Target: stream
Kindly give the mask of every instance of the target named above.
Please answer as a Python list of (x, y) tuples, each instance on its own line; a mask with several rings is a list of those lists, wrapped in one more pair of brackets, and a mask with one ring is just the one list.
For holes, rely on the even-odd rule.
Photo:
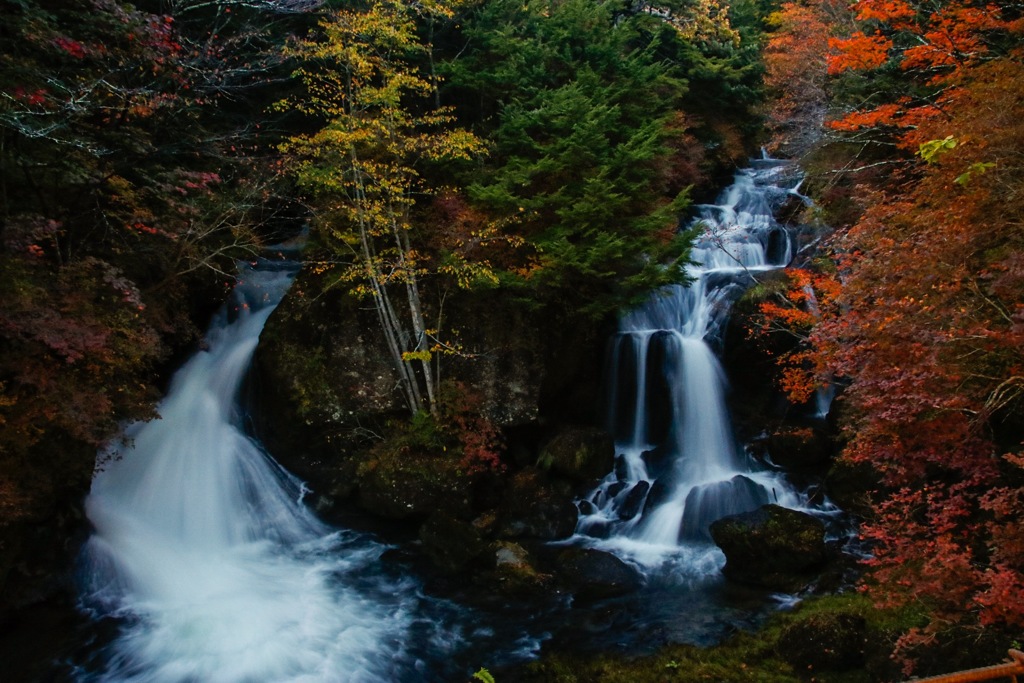
[(776, 185), (785, 165), (765, 159), (742, 171), (716, 203), (699, 207), (702, 233), (693, 252), (692, 284), (656, 293), (648, 304), (623, 315), (608, 358), (608, 427), (616, 440), (617, 468), (578, 503), (581, 513), (576, 535), (564, 542), (610, 551), (643, 571), (644, 587), (624, 597), (577, 604), (566, 596), (544, 596), (534, 604), (495, 603), (471, 605), (451, 591), (436, 590), (376, 534), (326, 525), (304, 503), (304, 485), (280, 466), (246, 430), (238, 395), (265, 321), (285, 293), (296, 271), (288, 264), (245, 265), (230, 300), (211, 323), (204, 346), (176, 372), (156, 420), (127, 426), (122, 437), (100, 455), (86, 511), (94, 529), (80, 557), (78, 645), (55, 662), (55, 680), (175, 683), (434, 681), (466, 680), (482, 665), (493, 670), (537, 657), (544, 648), (645, 653), (671, 641), (709, 645), (740, 629), (747, 629), (795, 598), (727, 583), (719, 572), (725, 559), (706, 533), (710, 521), (771, 502), (828, 517), (839, 513), (826, 504), (814, 505), (780, 473), (760, 468), (735, 439), (725, 402), (728, 382), (716, 356), (730, 305), (750, 283), (751, 273), (785, 266), (791, 258), (790, 237), (771, 216), (781, 199), (797, 190)]

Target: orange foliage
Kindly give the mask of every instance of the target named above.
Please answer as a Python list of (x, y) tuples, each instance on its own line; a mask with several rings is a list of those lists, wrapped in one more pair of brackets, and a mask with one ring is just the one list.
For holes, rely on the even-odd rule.
[(841, 289), (838, 281), (830, 274), (804, 269), (786, 270), (788, 288), (774, 300), (762, 302), (759, 306), (759, 315), (754, 319), (756, 326), (751, 332), (762, 335), (777, 332), (787, 333), (799, 338), (800, 344), (793, 351), (780, 355), (776, 361), (781, 370), (778, 382), (781, 389), (793, 403), (800, 404), (809, 400), (816, 390), (829, 381), (828, 372), (820, 362), (820, 358), (809, 343), (809, 334), (822, 318), (823, 310), (833, 315)]
[[(900, 175), (888, 176), (885, 188), (862, 188), (869, 206), (858, 223), (835, 239), (843, 285), (832, 307), (821, 307), (822, 321), (808, 333), (808, 352), (801, 362), (833, 372), (849, 385), (842, 397), (849, 438), (845, 458), (874, 466), (886, 487), (877, 515), (862, 531), (874, 545), (871, 580), (877, 598), (891, 602), (922, 600), (933, 606), (937, 619), (1017, 627), (1024, 625), (1024, 544), (1017, 519), (1024, 496), (1020, 455), (999, 456), (1001, 450), (1016, 448), (1024, 432), (1024, 222), (1020, 191), (1024, 184), (1024, 66), (1021, 53), (959, 66), (955, 81), (943, 95), (942, 115), (920, 115), (904, 141), (941, 140), (955, 135), (956, 146)], [(871, 123), (901, 120), (893, 104)], [(928, 629), (908, 636), (906, 644), (921, 643)]]
[(861, 31), (857, 31), (848, 38), (829, 38), (828, 43), (831, 53), (828, 58), (828, 74), (837, 74), (849, 70), (868, 70), (880, 67), (887, 61), (889, 51), (893, 46), (892, 40), (880, 35), (867, 35)]
[[(909, 107), (907, 102), (874, 104), (867, 110), (856, 110), (831, 123), (834, 129), (844, 131), (871, 129), (881, 126), (893, 126), (911, 133), (925, 118), (936, 115), (945, 107), (965, 69), (999, 57), (993, 46), (999, 43), (999, 36), (1021, 31), (1021, 22), (1004, 19), (1000, 6), (992, 4), (981, 6), (967, 0), (950, 0), (936, 5), (904, 0), (862, 0), (852, 6), (862, 29), (844, 37), (829, 40), (828, 73), (834, 75), (850, 72), (871, 72), (889, 63), (897, 65), (912, 78), (906, 89), (923, 88), (918, 96), (930, 104)], [(919, 138), (897, 140), (907, 149), (920, 143)]]
[(826, 108), (826, 55), (828, 47), (828, 30), (823, 0), (810, 0), (804, 3), (788, 2), (768, 18), (774, 28), (764, 51), (766, 85), (774, 95), (768, 110), (769, 126), (774, 132), (772, 147), (777, 147), (795, 137), (818, 129)]
[(874, 20), (880, 22), (885, 22), (895, 27), (904, 28), (916, 15), (916, 11), (906, 0), (861, 0), (853, 4), (856, 19), (863, 22)]

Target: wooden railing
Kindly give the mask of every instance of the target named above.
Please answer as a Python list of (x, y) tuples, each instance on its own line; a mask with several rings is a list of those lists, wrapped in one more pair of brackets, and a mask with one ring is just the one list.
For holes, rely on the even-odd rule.
[(912, 683), (968, 683), (988, 681), (993, 681), (1003, 678), (1010, 678), (1014, 683), (1018, 683), (1017, 675), (1024, 677), (1024, 653), (1014, 649), (1010, 649), (1008, 654), (1012, 661), (1007, 663), (920, 679), (914, 679)]

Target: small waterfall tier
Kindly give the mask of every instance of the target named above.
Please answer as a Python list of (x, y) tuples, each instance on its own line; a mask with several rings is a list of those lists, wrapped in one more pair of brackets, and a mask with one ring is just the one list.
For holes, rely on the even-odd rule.
[(698, 575), (717, 572), (721, 556), (712, 544), (708, 528), (718, 518), (755, 509), (769, 502), (797, 508), (806, 506), (805, 498), (791, 489), (778, 473), (759, 469), (736, 442), (726, 404), (727, 381), (715, 351), (720, 348), (731, 305), (751, 284), (759, 271), (785, 267), (791, 259), (791, 236), (772, 215), (799, 188), (788, 163), (764, 158), (739, 173), (714, 205), (700, 205), (693, 226), (699, 232), (692, 251), (689, 286), (674, 286), (658, 292), (645, 304), (620, 316), (619, 333), (612, 339), (607, 357), (608, 428), (614, 436), (617, 452), (615, 469), (579, 505), (581, 512), (577, 532), (584, 542), (618, 552), (642, 564), (661, 564), (669, 557), (685, 557), (683, 563)]
[(373, 570), (385, 547), (354, 534), (325, 527), (302, 503), (302, 484), (282, 469), (244, 431), (236, 397), (265, 322), (291, 282), (293, 272), (281, 268), (244, 271), (229, 303), (210, 326), (205, 347), (176, 373), (156, 420), (127, 426), (122, 439), (101, 456), (85, 509), (96, 530), (82, 553), (83, 607), (96, 618), (116, 624), (117, 634), (97, 657), (99, 664), (79, 672), (78, 680), (225, 683), (264, 681), (362, 681), (403, 680), (403, 644), (410, 641), (410, 604), (419, 588), (406, 579), (385, 579)]

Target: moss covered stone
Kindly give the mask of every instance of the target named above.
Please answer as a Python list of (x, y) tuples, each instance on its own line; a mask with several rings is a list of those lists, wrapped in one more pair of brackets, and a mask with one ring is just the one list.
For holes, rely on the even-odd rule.
[(407, 452), (377, 451), (358, 466), (356, 500), (361, 508), (377, 516), (398, 520), (423, 520), (438, 509), (456, 517), (467, 515), (471, 507), (470, 478), (460, 470), (457, 459), (440, 454), (433, 454), (411, 451)]
[(434, 566), (444, 572), (453, 573), (462, 570), (483, 553), (486, 547), (479, 530), (469, 523), (455, 518), (444, 512), (436, 512), (430, 516), (420, 529), (419, 537), (423, 550)]
[(824, 523), (805, 513), (775, 505), (765, 505), (755, 511), (726, 517), (711, 524), (711, 536), (727, 557), (723, 572), (727, 578), (740, 582), (784, 590), (795, 590), (807, 584), (811, 576), (825, 563), (827, 556)]
[(610, 435), (599, 429), (584, 427), (568, 427), (557, 434), (542, 447), (538, 462), (541, 466), (578, 482), (586, 483), (603, 477), (613, 470), (614, 464), (614, 443)]

